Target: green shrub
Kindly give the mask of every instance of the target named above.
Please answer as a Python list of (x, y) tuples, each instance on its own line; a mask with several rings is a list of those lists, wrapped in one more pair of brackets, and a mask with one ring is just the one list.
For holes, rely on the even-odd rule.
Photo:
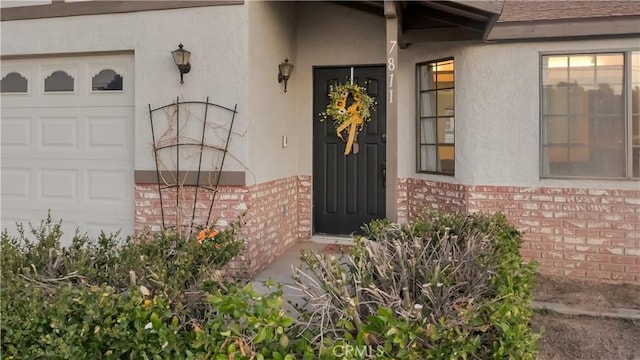
[(324, 358), (331, 358), (337, 346), (347, 345), (356, 350), (349, 358), (371, 357), (409, 359), (455, 359), (459, 358), (498, 359), (535, 359), (537, 335), (531, 328), (532, 310), (528, 307), (532, 297), (532, 287), (535, 264), (524, 264), (519, 252), (521, 240), (520, 235), (506, 220), (503, 215), (449, 215), (441, 213), (429, 213), (408, 226), (377, 221), (362, 229), (369, 239), (358, 239), (351, 253), (341, 258), (312, 253), (302, 255), (309, 273), (297, 268), (295, 278), (308, 303), (298, 308), (306, 334)]
[(291, 358), (294, 353), (312, 355), (304, 340), (295, 340), (291, 335), (293, 320), (283, 312), (281, 287), (264, 295), (256, 293), (250, 285), (241, 286), (235, 281), (226, 279), (221, 269), (243, 249), (244, 242), (236, 237), (237, 223), (211, 237), (208, 230), (204, 239), (183, 238), (169, 232), (146, 237), (137, 237), (120, 240), (114, 235), (102, 235), (95, 241), (77, 234), (68, 248), (60, 246), (61, 226), (50, 217), (28, 233), (19, 226), (19, 237), (12, 237), (5, 231), (2, 236), (0, 299), (0, 338), (2, 359), (229, 359)]

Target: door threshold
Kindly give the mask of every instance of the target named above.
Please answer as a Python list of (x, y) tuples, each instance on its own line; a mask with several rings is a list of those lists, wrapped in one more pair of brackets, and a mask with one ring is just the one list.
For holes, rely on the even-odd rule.
[(349, 235), (340, 235), (318, 234), (313, 234), (310, 240), (312, 242), (324, 244), (352, 245), (353, 245), (353, 238)]

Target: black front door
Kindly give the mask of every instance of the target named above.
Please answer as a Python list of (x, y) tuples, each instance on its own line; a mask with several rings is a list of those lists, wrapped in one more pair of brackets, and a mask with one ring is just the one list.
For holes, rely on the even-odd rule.
[[(363, 224), (385, 216), (385, 168), (386, 148), (385, 144), (386, 120), (386, 74), (384, 66), (362, 66), (352, 67), (315, 68), (314, 72), (313, 179), (313, 205), (314, 229), (315, 233), (338, 234), (348, 234), (358, 231)], [(371, 112), (372, 118), (358, 135), (351, 154), (344, 155), (346, 143), (336, 136), (335, 127), (331, 119), (321, 122), (320, 113), (324, 112), (329, 102), (329, 86), (350, 81), (352, 73), (356, 84), (366, 87), (368, 94), (374, 97), (377, 104)]]

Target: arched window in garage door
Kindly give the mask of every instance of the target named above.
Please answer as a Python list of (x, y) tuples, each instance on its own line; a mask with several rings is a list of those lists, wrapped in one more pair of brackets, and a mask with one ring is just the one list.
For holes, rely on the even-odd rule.
[(54, 71), (51, 75), (45, 78), (44, 85), (45, 92), (74, 92), (74, 78), (68, 74), (64, 71), (58, 70), (59, 71)]
[(122, 76), (115, 71), (111, 69), (102, 69), (99, 73), (92, 77), (92, 91), (123, 91), (123, 80)]
[(0, 93), (28, 93), (28, 81), (26, 77), (17, 72), (12, 72), (3, 77), (0, 81)]

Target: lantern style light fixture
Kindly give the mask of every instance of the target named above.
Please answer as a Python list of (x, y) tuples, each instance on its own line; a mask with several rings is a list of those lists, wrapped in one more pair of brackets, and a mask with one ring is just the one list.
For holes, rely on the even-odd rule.
[(171, 52), (174, 61), (180, 72), (180, 83), (182, 84), (184, 83), (183, 79), (183, 75), (190, 72), (191, 66), (189, 62), (191, 53), (183, 48), (183, 44), (181, 42), (177, 49)]
[(285, 58), (283, 62), (278, 65), (279, 70), (278, 77), (278, 82), (281, 83), (284, 81), (284, 91), (286, 94), (287, 90), (287, 83), (289, 78), (290, 78), (294, 65), (290, 63), (289, 62), (288, 58)]

